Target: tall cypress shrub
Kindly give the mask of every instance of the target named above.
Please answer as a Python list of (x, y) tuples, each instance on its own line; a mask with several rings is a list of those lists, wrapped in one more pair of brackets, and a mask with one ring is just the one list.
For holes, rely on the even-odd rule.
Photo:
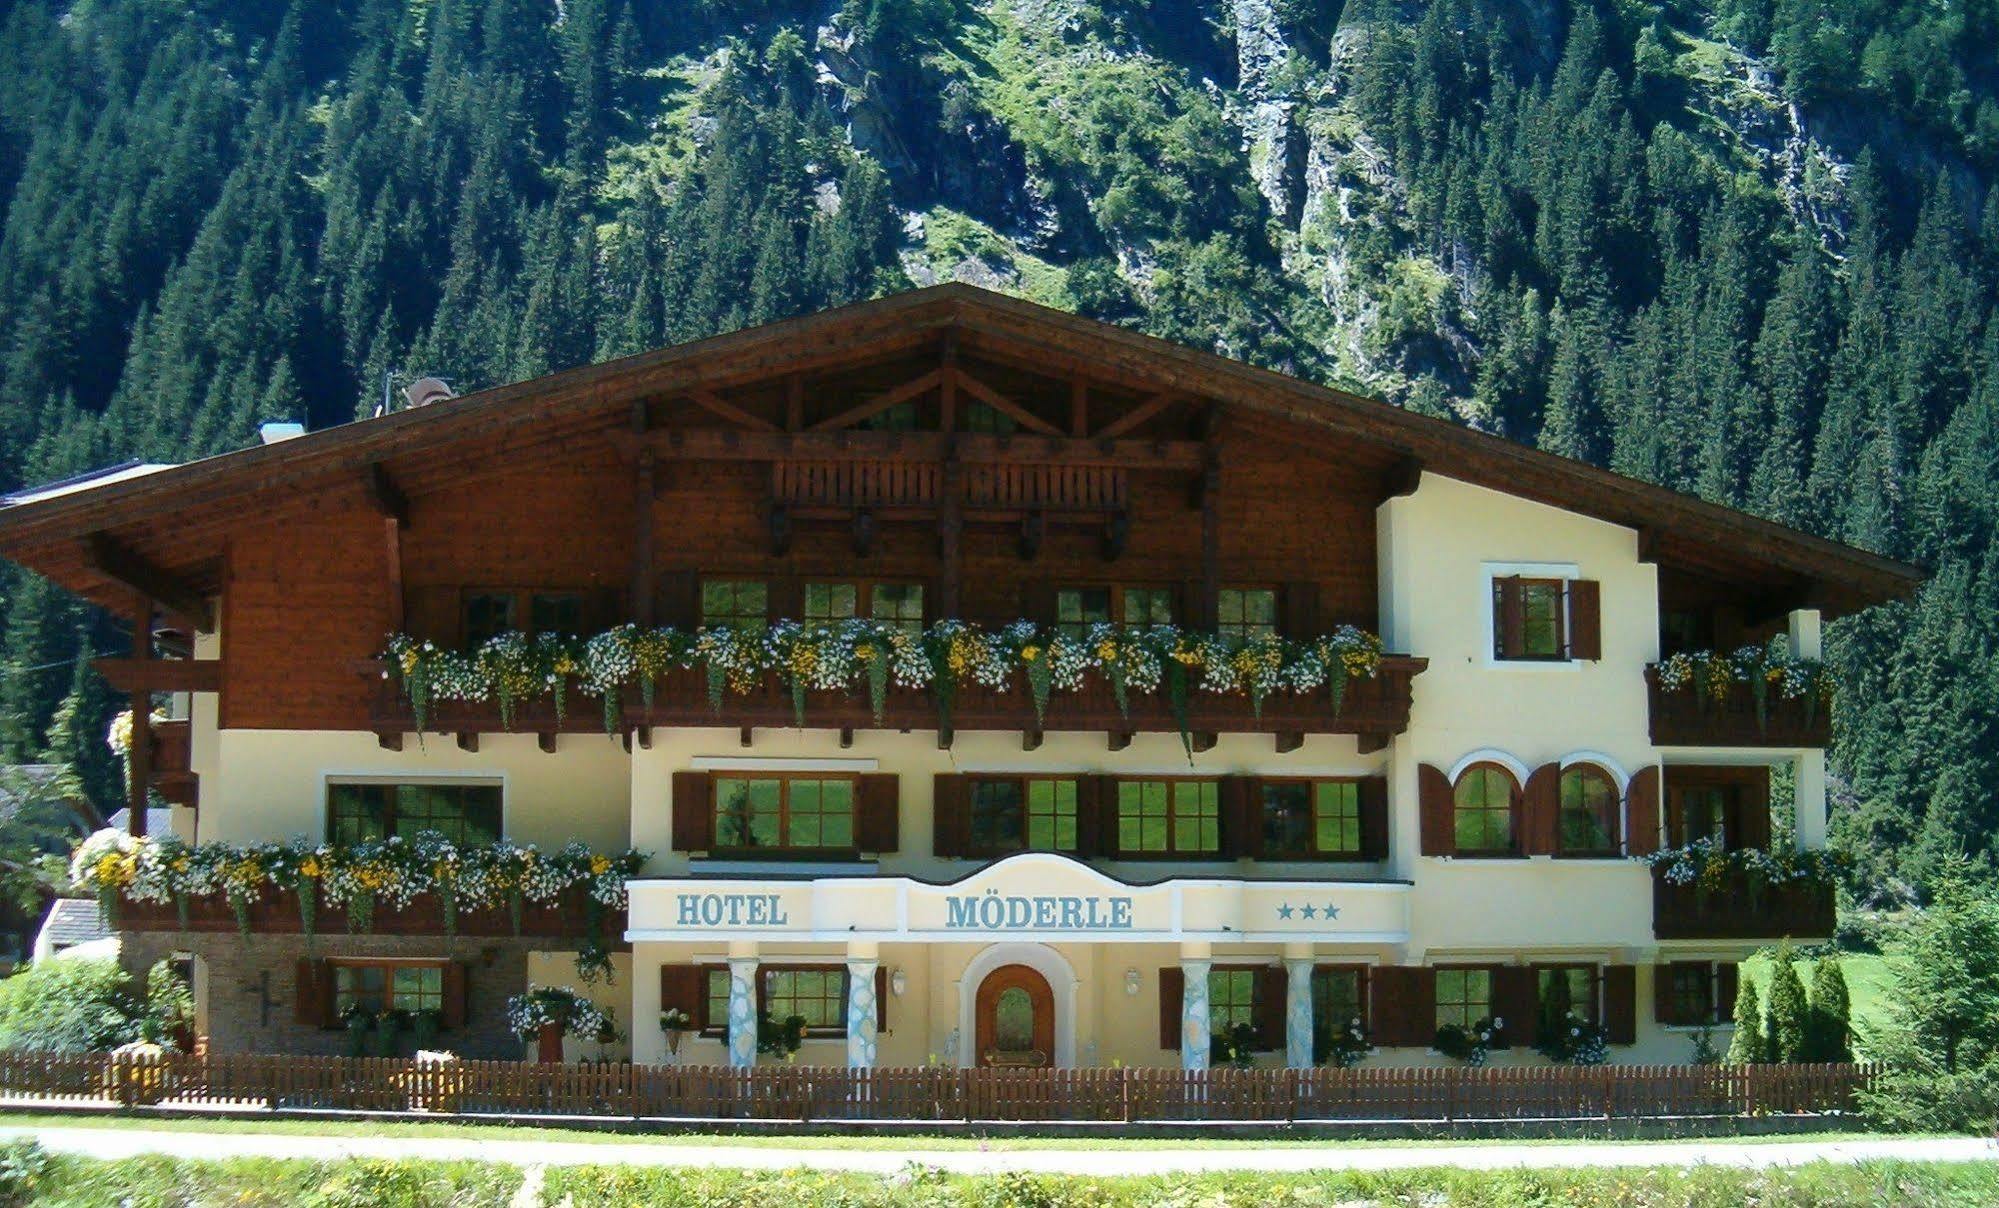
[(1787, 942), (1779, 949), (1772, 974), (1767, 1005), (1767, 1050), (1769, 1059), (1778, 1062), (1795, 1062), (1807, 1059), (1808, 1049), (1807, 1043), (1809, 1007), (1804, 986), (1795, 966), (1795, 958)]
[(1852, 1060), (1850, 1017), (1850, 996), (1840, 963), (1835, 957), (1824, 957), (1816, 963), (1813, 974), (1809, 1010), (1809, 1040), (1807, 1060), (1818, 1062), (1846, 1062)]
[(1759, 997), (1754, 981), (1745, 974), (1740, 977), (1738, 995), (1735, 1006), (1733, 1035), (1727, 1053), (1727, 1062), (1733, 1065), (1764, 1063), (1768, 1058), (1763, 1026), (1763, 1016)]

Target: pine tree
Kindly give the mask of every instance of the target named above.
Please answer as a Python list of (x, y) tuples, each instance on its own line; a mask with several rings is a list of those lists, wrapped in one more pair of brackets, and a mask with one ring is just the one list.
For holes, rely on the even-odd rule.
[(1804, 1059), (1807, 1048), (1809, 1009), (1804, 986), (1796, 970), (1794, 955), (1787, 941), (1780, 946), (1774, 962), (1766, 1011), (1767, 1050), (1771, 1061), (1796, 1062)]
[(1817, 1062), (1844, 1062), (1852, 1060), (1849, 992), (1839, 960), (1831, 955), (1815, 961), (1810, 998), (1810, 1041), (1805, 1059)]
[(1727, 1054), (1727, 1063), (1736, 1065), (1759, 1064), (1769, 1060), (1769, 1049), (1764, 1030), (1764, 1018), (1754, 980), (1745, 975), (1740, 977), (1737, 1000), (1735, 1004), (1733, 1032)]

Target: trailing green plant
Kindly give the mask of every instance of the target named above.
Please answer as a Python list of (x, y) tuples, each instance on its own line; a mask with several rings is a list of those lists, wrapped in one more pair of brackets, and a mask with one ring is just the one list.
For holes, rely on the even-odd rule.
[(588, 998), (563, 987), (544, 987), (531, 984), (525, 992), (509, 997), (505, 1005), (505, 1016), (510, 1033), (525, 1040), (535, 1037), (545, 1025), (559, 1026), (563, 1034), (596, 1041), (607, 1035), (616, 1036), (615, 1025), (611, 1014)]
[(1691, 693), (1702, 709), (1723, 706), (1739, 684), (1753, 696), (1759, 726), (1767, 726), (1769, 701), (1774, 698), (1803, 701), (1808, 726), (1815, 720), (1819, 709), (1829, 707), (1835, 692), (1835, 678), (1829, 667), (1820, 660), (1790, 656), (1786, 639), (1778, 638), (1765, 645), (1745, 645), (1728, 654), (1706, 651), (1674, 653), (1657, 665), (1657, 680), (1662, 691)]
[(1709, 836), (1685, 845), (1634, 857), (1661, 874), (1669, 884), (1694, 887), (1702, 893), (1722, 892), (1740, 884), (1753, 897), (1770, 886), (1810, 885), (1828, 887), (1835, 885), (1851, 866), (1850, 856), (1843, 852), (1822, 849), (1798, 850), (1794, 848), (1725, 848), (1719, 840)]

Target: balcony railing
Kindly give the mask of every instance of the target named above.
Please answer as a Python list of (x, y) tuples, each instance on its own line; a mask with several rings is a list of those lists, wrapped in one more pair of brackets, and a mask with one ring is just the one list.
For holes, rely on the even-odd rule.
[[(878, 721), (866, 691), (806, 691), (802, 711), (805, 726), (826, 729), (1073, 731), (1104, 731), (1116, 734), (1181, 732), (1181, 723), (1166, 692), (1131, 692), (1122, 711), (1110, 684), (1093, 672), (1078, 690), (1053, 692), (1040, 721), (1023, 675), (1005, 692), (970, 683), (957, 687), (946, 720), (931, 689), (889, 686)], [(1375, 677), (1349, 679), (1336, 710), (1330, 692), (1272, 692), (1256, 710), (1248, 697), (1191, 691), (1186, 700), (1186, 730), (1196, 736), (1240, 731), (1299, 737), (1309, 734), (1354, 734), (1362, 737), (1364, 750), (1376, 749), (1408, 727), (1414, 677), (1427, 666), (1427, 659), (1384, 655)], [(624, 690), (614, 728), (727, 726), (765, 728), (798, 726), (800, 713), (789, 686), (768, 675), (743, 692), (730, 688), (714, 708), (705, 675), (696, 669), (675, 669), (659, 680), (650, 708), (634, 686)], [(511, 729), (529, 734), (605, 732), (603, 701), (585, 695), (573, 681), (565, 692), (565, 714), (559, 719), (551, 695), (517, 704)], [(414, 712), (399, 683), (374, 660), (361, 668), (379, 682), (369, 727), (386, 738), (417, 730)], [(424, 729), (444, 733), (487, 733), (507, 730), (496, 702), (438, 701), (431, 706)]]
[(1815, 879), (1768, 883), (1741, 872), (1729, 872), (1719, 885), (1708, 884), (1705, 877), (1681, 885), (1668, 880), (1664, 869), (1654, 870), (1654, 932), (1658, 940), (1825, 939), (1832, 935), (1837, 924), (1834, 889), (1830, 881)]
[[(223, 893), (188, 898), (185, 921), (177, 905), (121, 898), (115, 909), (116, 929), (155, 932), (227, 933), (246, 928), (253, 934), (304, 934), (303, 914), (295, 893), (264, 890), (250, 900), (242, 920)], [(491, 938), (517, 935), (579, 948), (591, 937), (594, 927), (616, 947), (622, 947), (626, 911), (604, 907), (594, 917), (581, 889), (570, 889), (549, 904), (523, 903), (518, 933), (510, 910), (505, 905), (458, 910), (455, 931), (458, 936)], [(354, 933), (396, 936), (442, 936), (447, 933), (443, 908), (435, 895), (424, 892), (400, 908), (386, 899), (376, 902), (366, 928)], [(351, 933), (347, 908), (324, 901), (323, 891), (315, 897), (313, 933), (320, 935), (345, 935)]]
[(1719, 699), (1693, 685), (1671, 690), (1662, 685), (1657, 665), (1647, 668), (1651, 739), (1656, 745), (1671, 747), (1739, 747), (1824, 748), (1830, 742), (1830, 707), (1811, 695), (1787, 698), (1774, 689), (1766, 692), (1760, 707), (1751, 686), (1740, 682), (1728, 684), (1726, 695)]
[(198, 778), (191, 768), (191, 723), (185, 719), (152, 723), (151, 771), (150, 782), (162, 799), (175, 804), (193, 806), (198, 803)]

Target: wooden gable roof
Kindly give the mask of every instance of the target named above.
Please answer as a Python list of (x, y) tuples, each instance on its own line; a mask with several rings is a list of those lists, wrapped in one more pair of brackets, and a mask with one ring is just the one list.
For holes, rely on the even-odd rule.
[[(1071, 455), (1123, 443), (1130, 455), (1178, 465), (1189, 446), (1157, 438), (1157, 420), (1177, 411), (1198, 425), (1222, 420), (1361, 467), (1392, 494), (1424, 469), (1633, 528), (1643, 554), (1682, 575), (1763, 595), (1774, 608), (1812, 606), (1836, 615), (1910, 593), (1922, 578), (1917, 568), (1627, 477), (1382, 403), (973, 287), (949, 283), (620, 359), (0, 508), (0, 553), (98, 602), (123, 608), (137, 585), (185, 617), (219, 586), (222, 550), (232, 527), (362, 502), (394, 515), (410, 495), (609, 440), (631, 448), (658, 408), (711, 425), (677, 437), (717, 456), (791, 456), (838, 443), (846, 425), (938, 386), (941, 373), (954, 373), (958, 396), (1006, 411), (1020, 435), (998, 442), (1004, 450), (1060, 441)], [(1016, 414), (1008, 374), (1087, 381), (1092, 399), (1077, 390), (1074, 416)], [(798, 381), (836, 372), (864, 384), (872, 367), (880, 387), (801, 415)], [(945, 369), (923, 369), (942, 349)]]

